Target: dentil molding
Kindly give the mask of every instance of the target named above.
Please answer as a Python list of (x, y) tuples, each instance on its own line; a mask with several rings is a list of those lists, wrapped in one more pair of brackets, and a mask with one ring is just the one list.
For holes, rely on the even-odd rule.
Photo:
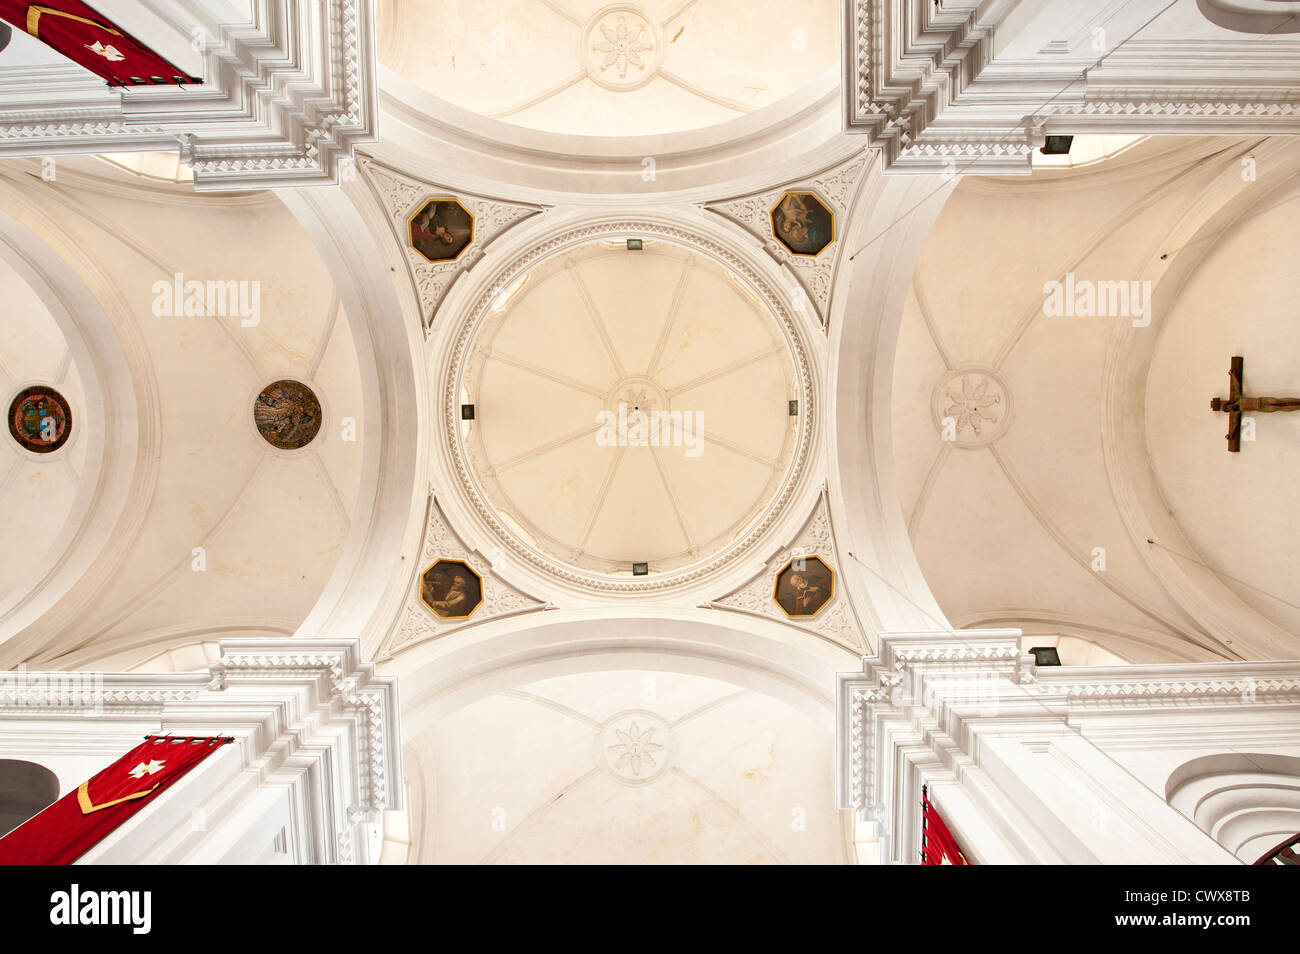
[[(143, 731), (179, 736), (233, 735), (238, 761), (204, 787), (199, 810), (204, 816), (230, 818), (247, 806), (249, 790), (279, 790), (288, 795), (297, 860), (309, 863), (348, 863), (369, 861), (366, 827), (385, 811), (404, 808), (396, 677), (375, 675), (373, 664), (363, 661), (358, 639), (221, 639), (220, 657), (205, 670), (182, 673), (121, 673), (8, 671), (0, 674), (0, 742), (8, 752), (77, 754), (110, 760), (121, 755), (124, 736)], [(224, 855), (231, 846), (212, 843), (208, 827), (195, 827), (187, 811), (180, 826), (172, 829), (166, 805), (125, 824), (86, 857), (91, 863), (186, 858), (196, 851), (211, 857)], [(246, 776), (251, 785), (228, 785), (230, 770)]]
[(1247, 743), (1265, 745), (1283, 736), (1300, 701), (1300, 663), (1197, 663), (1094, 667), (1036, 667), (1033, 656), (1021, 651), (1019, 630), (964, 630), (947, 632), (882, 634), (878, 655), (864, 658), (861, 672), (839, 674), (837, 685), (837, 804), (879, 824), (884, 832), (903, 833), (901, 844), (913, 844), (920, 838), (914, 797), (923, 781), (957, 784), (970, 776), (976, 789), (987, 781), (980, 740), (1002, 736), (1046, 749), (1053, 740), (1074, 740), (1087, 747), (1089, 737), (1127, 746), (1175, 747), (1193, 738), (1212, 749)]
[[(1204, 38), (1159, 37), (1163, 2), (1131, 0), (1124, 11), (1135, 17), (1150, 8), (1151, 23), (1128, 35), (1106, 35), (1104, 27), (1120, 6), (1113, 3), (1084, 24), (1067, 3), (1039, 4), (1036, 11), (1024, 0), (994, 4), (940, 5), (928, 0), (849, 0), (844, 5), (843, 105), (845, 129), (866, 135), (870, 146), (880, 151), (887, 171), (931, 174), (1029, 174), (1033, 150), (1043, 145), (1047, 134), (1115, 133), (1126, 134), (1190, 133), (1232, 135), (1300, 133), (1300, 43), (1285, 35), (1225, 37), (1207, 21)], [(1032, 56), (998, 57), (1027, 23), (1038, 29), (1043, 18), (1059, 18), (1052, 26), (1058, 36)]]
[(194, 86), (156, 86), (113, 89), (76, 64), (0, 68), (0, 157), (131, 151), (177, 152), (193, 169), (195, 190), (221, 190), (337, 184), (358, 144), (377, 141), (378, 115), (373, 5), (365, 0), (251, 0), (252, 20), (245, 23), (221, 23), (204, 0), (135, 0), (175, 32), (175, 46), (200, 45), (203, 84)]

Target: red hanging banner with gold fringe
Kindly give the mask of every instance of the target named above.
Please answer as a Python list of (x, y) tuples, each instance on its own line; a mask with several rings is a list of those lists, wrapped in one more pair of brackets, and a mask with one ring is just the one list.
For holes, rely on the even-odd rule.
[(922, 786), (922, 827), (921, 864), (926, 865), (969, 865), (968, 861), (958, 847), (955, 839), (940, 816), (937, 810), (928, 797), (928, 786)]
[(0, 0), (0, 18), (35, 37), (65, 56), (116, 86), (130, 86), (164, 84), (199, 84), (202, 80), (184, 74), (165, 58), (132, 37), (115, 24), (79, 0), (45, 0), (41, 3), (31, 3), (26, 0)]
[(68, 864), (76, 860), (223, 744), (234, 741), (228, 737), (151, 737), (86, 782), (0, 839), (0, 865), (47, 865)]

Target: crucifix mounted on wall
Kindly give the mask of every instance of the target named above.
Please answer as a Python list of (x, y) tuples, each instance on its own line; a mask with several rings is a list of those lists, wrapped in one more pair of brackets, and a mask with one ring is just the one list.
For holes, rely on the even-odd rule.
[(1229, 396), (1227, 400), (1216, 397), (1211, 400), (1211, 410), (1229, 414), (1229, 429), (1226, 437), (1229, 452), (1239, 452), (1241, 440), (1241, 419), (1243, 413), (1267, 413), (1300, 410), (1300, 397), (1278, 397), (1264, 396), (1248, 397), (1243, 394), (1244, 357), (1235, 355), (1231, 360), (1229, 375)]

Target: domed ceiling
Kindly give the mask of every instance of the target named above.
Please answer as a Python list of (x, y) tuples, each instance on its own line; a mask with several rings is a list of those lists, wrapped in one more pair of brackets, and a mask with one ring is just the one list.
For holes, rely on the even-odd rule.
[(13, 438), (9, 427), (0, 428), (0, 501), (4, 501), (5, 517), (0, 523), (0, 600), (41, 564), (46, 551), (58, 538), (72, 510), (85, 466), (85, 443), (80, 432), (85, 404), (82, 385), (66, 341), (54, 318), (31, 287), (0, 258), (0, 282), (6, 301), (0, 313), (6, 320), (0, 323), (0, 409), (8, 412), (18, 392), (37, 385), (52, 387), (67, 400), (73, 421), (62, 446), (50, 452), (28, 450)]
[(379, 46), (381, 62), (419, 87), (466, 110), (529, 128), (561, 133), (608, 136), (661, 134), (705, 127), (767, 107), (810, 85), (833, 87), (835, 80), (827, 75), (838, 63), (838, 4), (833, 0), (808, 0), (764, 7), (761, 17), (743, 0), (662, 0), (608, 4), (598, 0), (533, 0), (524, 3), (456, 0), (416, 5), (384, 0), (379, 4)]
[(646, 239), (642, 249), (630, 252), (624, 240), (591, 243), (544, 260), (509, 287), (479, 327), (463, 384), (465, 399), (474, 405), (474, 420), (463, 424), (468, 455), (489, 504), (518, 537), (560, 563), (601, 574), (629, 574), (637, 562), (656, 575), (707, 559), (726, 547), (764, 510), (788, 474), (800, 431), (790, 406), (802, 389), (782, 327), (752, 290), (711, 258), (669, 242)]

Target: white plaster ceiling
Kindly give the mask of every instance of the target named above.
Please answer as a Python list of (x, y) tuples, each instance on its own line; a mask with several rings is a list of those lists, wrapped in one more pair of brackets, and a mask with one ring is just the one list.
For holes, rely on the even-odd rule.
[[(643, 251), (628, 251), (623, 243), (598, 242), (547, 260), (526, 275), (479, 330), (466, 387), (477, 417), (465, 430), (476, 475), (496, 510), (527, 542), (563, 562), (591, 571), (627, 573), (632, 562), (648, 561), (652, 572), (666, 571), (707, 558), (729, 544), (762, 511), (788, 469), (798, 421), (789, 415), (788, 401), (797, 393), (788, 347), (767, 308), (717, 262), (665, 242), (647, 239)], [(671, 432), (670, 442), (659, 446), (602, 445), (598, 414), (618, 414), (620, 402), (630, 416), (635, 410), (692, 414), (699, 444), (691, 448), (689, 427)]]
[(53, 385), (68, 401), (73, 414), (74, 428), (68, 443), (54, 453), (37, 455), (21, 449), (10, 435), (7, 426), (0, 426), (0, 499), (3, 503), (3, 516), (0, 520), (0, 600), (30, 575), (54, 542), (71, 514), (85, 460), (85, 442), (76, 425), (84, 418), (86, 405), (80, 377), (65, 339), (49, 310), (33, 289), (0, 257), (0, 352), (0, 413), (7, 413), (15, 393), (32, 384)]
[[(1191, 209), (1246, 207), (1229, 190), (1241, 187), (1240, 162), (1252, 143), (1227, 139), (1149, 140), (1080, 171), (1044, 172), (1025, 179), (965, 178), (950, 197), (924, 247), (905, 308), (894, 376), (894, 449), (903, 510), (921, 567), (944, 612), (956, 625), (1020, 625), (1032, 634), (1066, 634), (1130, 661), (1209, 657), (1225, 650), (1206, 637), (1208, 624), (1187, 592), (1159, 573), (1161, 558), (1208, 566), (1224, 601), (1243, 600), (1237, 619), (1300, 636), (1300, 579), (1289, 554), (1300, 531), (1300, 499), (1292, 475), (1300, 461), (1300, 420), (1259, 414), (1259, 440), (1235, 456), (1225, 451), (1225, 417), (1209, 411), (1210, 397), (1226, 393), (1229, 357), (1245, 354), (1249, 387), (1275, 394), (1300, 394), (1293, 304), (1300, 287), (1291, 262), (1298, 239), (1293, 184), (1281, 170), (1259, 179), (1271, 210), (1251, 215), (1225, 235), (1212, 233), (1181, 249), (1168, 237)], [(1159, 312), (1139, 342), (1156, 350), (1148, 376), (1119, 409), (1107, 409), (1106, 370), (1133, 348), (1116, 344), (1128, 318), (1047, 318), (1043, 314), (1044, 283), (1073, 271), (1081, 280), (1127, 280), (1154, 274), (1150, 263), (1208, 249), (1170, 313)], [(1145, 513), (1171, 516), (1191, 552), (1164, 557), (1131, 529), (1133, 505), (1122, 504), (1116, 488), (1141, 482), (1116, 453), (1115, 419), (1146, 444), (1141, 466), (1152, 468), (1159, 487), (1135, 503)], [(938, 422), (946, 413), (958, 418), (957, 442), (942, 441)], [(980, 416), (981, 434), (960, 417), (963, 403)], [(1096, 548), (1104, 548), (1105, 570), (1095, 570)], [(1269, 164), (1282, 170), (1284, 155), (1275, 154)]]
[(847, 816), (834, 808), (831, 728), (769, 696), (716, 679), (663, 671), (616, 670), (554, 677), (490, 695), (450, 714), (405, 746), (413, 863), (765, 864), (774, 863), (824, 864), (849, 862), (852, 852)]
[(1169, 507), (1181, 520), (1197, 554), (1223, 571), (1224, 583), (1255, 609), (1289, 631), (1300, 634), (1300, 565), (1293, 556), (1300, 537), (1300, 482), (1291, 478), (1300, 473), (1300, 413), (1255, 414), (1256, 441), (1244, 442), (1239, 455), (1225, 450), (1226, 417), (1207, 410), (1211, 396), (1227, 397), (1229, 357), (1245, 357), (1245, 394), (1300, 397), (1300, 323), (1297, 319), (1300, 281), (1294, 255), (1300, 246), (1300, 186), (1270, 199), (1267, 207), (1218, 239), (1177, 301), (1155, 353), (1147, 384), (1146, 433), (1154, 469)]
[[(308, 237), (273, 192), (203, 198), (184, 185), (156, 183), (88, 158), (59, 160), (55, 181), (43, 183), (28, 161), (0, 165), (5, 210), (49, 243), (98, 294), (133, 365), (133, 388), (143, 416), (125, 425), (139, 430), (145, 451), (135, 467), (136, 494), (102, 557), (115, 562), (111, 574), (93, 593), (79, 592), (74, 618), (55, 633), (0, 633), (25, 658), (67, 665), (93, 662), (126, 668), (170, 646), (184, 646), (216, 634), (291, 634), (306, 617), (329, 577), (344, 545), (361, 488), (361, 454), (367, 437), (360, 374), (350, 328), (329, 274)], [(307, 381), (324, 404), (325, 420), (317, 439), (298, 452), (276, 451), (261, 438), (252, 421), (252, 402), (261, 388), (280, 377)], [(260, 283), (260, 322), (245, 328), (239, 318), (155, 316), (153, 284), (178, 273), (187, 279)], [(5, 280), (5, 381), (49, 374), (59, 361), (57, 344), (13, 323), (42, 327), (40, 313)], [(31, 465), (3, 487), (4, 510), (28, 509)], [(48, 475), (57, 502), (70, 473)], [(344, 440), (343, 419), (355, 419), (355, 441)], [(203, 548), (204, 570), (195, 570), (195, 548)], [(16, 552), (5, 540), (5, 573)], [(6, 446), (0, 456), (9, 465), (12, 453)]]
[(434, 4), (413, 4), (384, 0), (378, 5), (380, 62), (416, 85), (470, 111), (532, 129), (584, 135), (631, 136), (668, 133), (709, 126), (766, 107), (816, 82), (838, 62), (838, 4), (832, 0), (803, 0), (764, 7), (760, 16), (746, 0), (661, 0), (608, 4), (601, 0), (447, 0)]

